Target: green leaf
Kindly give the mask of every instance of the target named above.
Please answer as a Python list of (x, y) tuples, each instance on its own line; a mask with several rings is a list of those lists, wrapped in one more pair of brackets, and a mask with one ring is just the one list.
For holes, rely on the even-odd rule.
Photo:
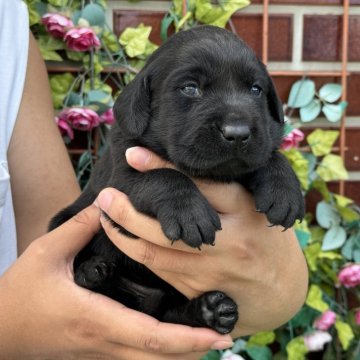
[(245, 351), (253, 360), (271, 360), (272, 358), (272, 353), (270, 349), (268, 347), (264, 346), (252, 346), (254, 345), (247, 347)]
[(68, 49), (66, 49), (66, 54), (68, 59), (71, 60), (78, 62), (78, 61), (82, 61), (85, 55), (85, 53), (83, 52), (72, 51)]
[(342, 107), (338, 104), (325, 104), (322, 109), (323, 112), (328, 121), (332, 122), (336, 122), (340, 121), (344, 111)]
[(323, 159), (319, 165), (316, 171), (319, 176), (325, 181), (344, 180), (348, 179), (348, 174), (344, 166), (342, 158), (338, 155), (328, 154)]
[(232, 15), (234, 13), (240, 9), (245, 7), (250, 4), (250, 0), (225, 0), (221, 1), (221, 5), (214, 5), (208, 0), (196, 0), (195, 3), (196, 4), (195, 17), (199, 22), (206, 24), (215, 26), (224, 27)]
[(308, 246), (304, 249), (304, 254), (306, 258), (309, 268), (312, 271), (317, 271), (317, 259), (319, 254), (321, 250), (321, 246), (319, 243), (315, 243)]
[(47, 35), (42, 35), (38, 37), (37, 41), (40, 48), (41, 49), (42, 48), (53, 51), (56, 50), (61, 50), (66, 48), (66, 46), (64, 42), (62, 40), (58, 39), (55, 38), (46, 34)]
[(311, 283), (306, 300), (306, 305), (321, 312), (328, 310), (329, 306), (322, 298), (322, 291), (318, 285), (312, 284)]
[(303, 337), (297, 337), (293, 339), (287, 344), (286, 349), (288, 356), (287, 360), (305, 360), (305, 356), (308, 352), (307, 348), (305, 345)]
[(63, 102), (75, 79), (73, 75), (70, 73), (66, 73), (62, 74), (52, 75), (50, 77), (50, 85), (52, 92), (52, 98), (54, 105), (55, 109), (61, 108), (63, 104)]
[(55, 51), (49, 50), (45, 48), (40, 48), (40, 51), (42, 56), (44, 60), (51, 61), (63, 61), (62, 57)]
[(309, 186), (308, 177), (309, 168), (309, 164), (307, 160), (301, 153), (301, 152), (295, 149), (291, 149), (283, 152), (283, 153), (290, 163), (299, 180), (301, 185), (304, 190), (307, 190)]
[(309, 104), (305, 106), (300, 108), (300, 118), (302, 122), (308, 122), (312, 121), (317, 118), (321, 111), (321, 104), (319, 100), (317, 99), (313, 99)]
[(316, 211), (316, 219), (320, 226), (321, 226), (326, 229), (330, 229), (332, 227), (340, 224), (341, 220), (339, 215), (335, 208), (329, 204), (324, 201), (322, 201), (317, 204)]
[(120, 44), (124, 46), (127, 54), (131, 57), (135, 57), (144, 54), (146, 50), (147, 45), (149, 41), (148, 39), (152, 28), (149, 26), (144, 26), (144, 24), (140, 24), (137, 28), (133, 28), (129, 27), (124, 30), (120, 37)]
[(58, 7), (62, 7), (67, 5), (67, 0), (48, 0), (48, 3), (54, 6)]
[(291, 325), (294, 327), (306, 327), (313, 322), (313, 321), (319, 314), (319, 312), (305, 305), (301, 309), (291, 320)]
[(293, 84), (289, 95), (288, 102), (288, 106), (294, 108), (300, 108), (305, 106), (309, 104), (313, 99), (315, 95), (315, 83), (311, 80), (299, 80)]
[(329, 154), (332, 148), (334, 143), (339, 135), (339, 131), (331, 130), (325, 130), (317, 129), (307, 136), (307, 141), (312, 151), (315, 156), (321, 156)]
[(102, 33), (102, 35), (101, 40), (111, 52), (117, 52), (121, 50), (120, 45), (117, 38), (113, 32), (106, 30)]
[(172, 13), (167, 13), (166, 17), (165, 15), (161, 22), (160, 37), (162, 41), (166, 41), (168, 37), (168, 30), (171, 24), (177, 20), (176, 16)]
[(345, 243), (346, 239), (346, 232), (343, 227), (342, 227), (338, 225), (334, 225), (326, 232), (323, 240), (322, 249), (324, 251), (334, 250), (339, 248)]
[(248, 341), (248, 346), (257, 345), (263, 346), (266, 345), (273, 343), (275, 339), (275, 335), (274, 331), (266, 331), (262, 332), (259, 332), (251, 336)]
[(337, 330), (340, 342), (344, 351), (348, 349), (350, 344), (354, 337), (354, 334), (349, 324), (346, 323), (339, 320), (336, 320), (335, 325), (336, 330)]
[(327, 102), (332, 103), (340, 99), (342, 92), (342, 84), (330, 83), (322, 86), (319, 91), (319, 97), (323, 100)]
[(236, 354), (240, 352), (241, 351), (243, 351), (246, 347), (247, 342), (244, 340), (240, 338), (236, 340), (232, 348), (231, 347), (231, 352)]
[(360, 261), (360, 249), (355, 249), (357, 250), (354, 250), (353, 254), (353, 258), (355, 262), (359, 263)]
[(91, 26), (98, 26), (103, 27), (105, 23), (105, 12), (102, 6), (99, 5), (94, 3), (89, 3), (91, 4), (86, 5), (82, 11), (81, 16), (83, 18), (87, 20)]

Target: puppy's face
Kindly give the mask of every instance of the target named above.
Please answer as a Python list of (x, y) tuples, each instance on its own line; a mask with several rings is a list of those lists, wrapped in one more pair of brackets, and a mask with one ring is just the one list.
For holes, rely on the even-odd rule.
[[(270, 78), (264, 67), (249, 48), (238, 38), (225, 30), (206, 26), (175, 35), (153, 55), (140, 77), (141, 92), (148, 103), (148, 109), (142, 104), (141, 114), (147, 111), (148, 119), (143, 120), (144, 125), (139, 137), (143, 144), (163, 154), (179, 168), (190, 175), (230, 180), (242, 173), (254, 170), (266, 163), (272, 151), (278, 147), (281, 140), (283, 117), (281, 107)], [(119, 121), (129, 121), (117, 115)], [(140, 100), (136, 107), (141, 106)]]

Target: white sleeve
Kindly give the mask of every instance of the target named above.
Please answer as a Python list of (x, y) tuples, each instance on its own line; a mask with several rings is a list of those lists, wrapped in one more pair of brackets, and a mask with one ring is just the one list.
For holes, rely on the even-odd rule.
[(29, 35), (29, 24), (27, 7), (21, 0), (0, 0), (0, 276), (16, 258), (17, 254), (16, 233), (15, 223), (10, 184), (10, 180), (7, 163), (7, 151), (21, 102), (25, 79), (28, 57)]

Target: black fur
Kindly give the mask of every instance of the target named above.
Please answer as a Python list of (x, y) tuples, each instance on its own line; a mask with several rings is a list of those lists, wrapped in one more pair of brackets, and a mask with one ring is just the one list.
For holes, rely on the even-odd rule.
[[(208, 26), (203, 26), (174, 35), (152, 55), (144, 68), (124, 90), (114, 105), (116, 120), (110, 135), (109, 149), (95, 167), (89, 185), (76, 202), (57, 215), (49, 227), (55, 228), (82, 209), (91, 204), (103, 188), (112, 186), (126, 193), (137, 210), (158, 219), (166, 236), (172, 241), (181, 239), (190, 246), (199, 247), (203, 244), (214, 244), (215, 232), (221, 229), (219, 217), (188, 176), (225, 182), (236, 181), (244, 185), (254, 196), (257, 209), (267, 215), (270, 223), (288, 228), (304, 216), (304, 205), (298, 181), (286, 159), (277, 151), (282, 141), (284, 114), (272, 82), (264, 66), (242, 40), (226, 30)], [(76, 283), (109, 296), (132, 308), (148, 313), (163, 321), (199, 326), (208, 326), (222, 333), (231, 332), (238, 317), (236, 304), (220, 291), (207, 292), (198, 298), (189, 300), (146, 268), (130, 259), (115, 247), (101, 230), (76, 258), (74, 265)], [(126, 149), (137, 145), (147, 147), (175, 165), (180, 170), (162, 169), (140, 173), (128, 166), (124, 155)]]

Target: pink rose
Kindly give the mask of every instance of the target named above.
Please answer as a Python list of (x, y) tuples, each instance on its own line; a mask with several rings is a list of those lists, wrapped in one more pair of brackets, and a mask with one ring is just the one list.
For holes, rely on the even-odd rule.
[(114, 115), (113, 110), (114, 109), (110, 108), (100, 116), (100, 122), (103, 123), (110, 125), (112, 125), (114, 121)]
[(84, 131), (88, 131), (96, 127), (100, 124), (100, 118), (96, 112), (88, 108), (80, 108), (73, 107), (75, 108), (64, 109), (58, 116), (66, 120), (66, 122), (72, 126), (72, 128)]
[(73, 28), (67, 31), (65, 35), (64, 39), (68, 47), (72, 50), (82, 52), (87, 51), (95, 47), (100, 47), (100, 41), (93, 30), (91, 28), (82, 27), (78, 28)]
[(341, 270), (339, 274), (338, 273), (338, 278), (341, 284), (345, 286), (347, 288), (355, 287), (359, 285), (360, 285), (360, 264), (353, 264), (348, 266), (347, 266)]
[(325, 344), (331, 341), (332, 339), (331, 335), (329, 333), (321, 331), (314, 331), (314, 332), (308, 335), (304, 336), (304, 341), (305, 345), (309, 351), (318, 351), (323, 350)]
[(314, 326), (316, 329), (325, 331), (329, 329), (335, 322), (336, 318), (336, 313), (332, 312), (334, 311), (327, 310), (319, 317), (314, 321)]
[(360, 325), (360, 308), (355, 314), (355, 323), (358, 325)]
[(59, 38), (63, 38), (67, 30), (67, 28), (72, 27), (74, 26), (72, 21), (68, 18), (62, 15), (55, 13), (47, 13), (42, 17), (41, 22), (45, 25), (47, 32), (48, 32), (54, 37)]
[(304, 139), (304, 134), (301, 130), (297, 129), (293, 129), (292, 131), (283, 138), (283, 142), (281, 146), (281, 149), (286, 150), (296, 147), (298, 147), (299, 143)]
[(66, 120), (66, 119), (59, 117), (55, 117), (55, 120), (62, 135), (63, 136), (68, 136), (72, 141), (74, 137), (74, 133), (72, 129)]

